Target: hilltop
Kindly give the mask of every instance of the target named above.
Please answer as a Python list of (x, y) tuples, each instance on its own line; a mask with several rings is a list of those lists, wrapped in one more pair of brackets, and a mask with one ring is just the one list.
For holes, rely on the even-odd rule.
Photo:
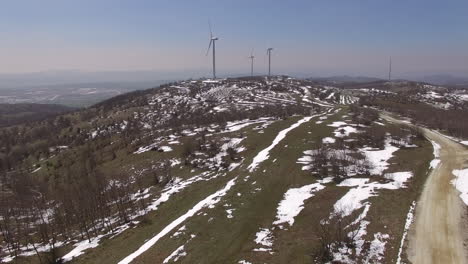
[[(357, 84), (331, 85), (328, 81), (295, 79), (285, 76), (249, 77), (212, 80), (208, 79), (173, 82), (155, 88), (123, 94), (86, 108), (46, 120), (1, 129), (0, 156), (3, 250), (4, 261), (16, 260), (20, 263), (51, 263), (58, 260), (73, 263), (324, 263), (385, 263), (407, 260), (408, 233), (419, 197), (429, 173), (435, 170), (437, 144), (424, 138), (423, 126), (449, 134), (463, 143), (467, 138), (468, 99), (467, 92), (424, 83), (400, 81), (396, 82), (374, 81)], [(420, 128), (396, 122), (379, 115), (384, 109), (411, 118)]]

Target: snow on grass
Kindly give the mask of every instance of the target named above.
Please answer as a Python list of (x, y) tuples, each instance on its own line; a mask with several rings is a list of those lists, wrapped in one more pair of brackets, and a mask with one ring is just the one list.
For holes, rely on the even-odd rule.
[(349, 134), (353, 133), (357, 133), (358, 131), (357, 129), (351, 126), (345, 126), (343, 127), (339, 127), (333, 132), (336, 138), (337, 137), (344, 137), (349, 136)]
[(163, 152), (169, 152), (173, 150), (170, 146), (162, 146), (158, 149), (161, 150)]
[(328, 126), (333, 127), (340, 127), (345, 125), (348, 123), (341, 121), (337, 121), (333, 122), (334, 123), (328, 125)]
[(185, 225), (184, 225), (181, 227), (175, 232), (174, 233), (171, 237), (171, 238), (176, 237), (177, 237), (186, 231), (187, 229)]
[(253, 250), (255, 251), (270, 251), (273, 244), (273, 238), (272, 234), (270, 230), (266, 228), (262, 228), (259, 232), (256, 233), (255, 243), (259, 245), (265, 246), (259, 249), (257, 248)]
[(468, 141), (461, 141), (460, 143), (464, 145), (468, 146)]
[(163, 262), (163, 263), (167, 263), (171, 260), (173, 260), (173, 262), (175, 262), (179, 260), (179, 258), (186, 256), (188, 254), (185, 251), (184, 246), (186, 245), (183, 245), (179, 247), (166, 258)]
[(232, 217), (233, 219), (233, 211), (236, 209), (226, 209), (227, 218), (231, 219)]
[[(37, 254), (37, 252), (50, 252), (52, 248), (52, 244), (43, 244), (35, 243), (34, 245), (30, 243), (29, 243), (25, 246), (23, 246), (19, 248), (19, 252), (18, 256), (23, 256), (27, 257), (32, 256)], [(8, 255), (6, 256), (2, 256), (2, 262), (0, 262), (1, 263), (7, 263), (13, 261), (16, 257), (12, 255)], [(55, 249), (56, 248), (62, 247), (65, 243), (61, 241), (58, 241), (53, 245)], [(15, 263), (17, 262), (19, 261), (15, 261)]]
[(177, 165), (181, 164), (181, 160), (176, 158), (172, 158), (171, 160), (170, 158), (170, 163), (171, 167), (177, 166)]
[(265, 117), (254, 120), (251, 120), (247, 119), (239, 121), (233, 121), (227, 122), (226, 126), (226, 130), (223, 132), (234, 132), (240, 130), (245, 127), (255, 124), (263, 123), (268, 122), (272, 120), (273, 119), (268, 117)]
[(407, 180), (413, 176), (413, 173), (409, 171), (405, 171), (407, 172), (403, 172), (387, 173), (383, 176), (387, 179), (393, 180), (398, 189), (406, 186), (404, 185)]
[(184, 181), (181, 181), (180, 178), (176, 178), (172, 184), (171, 184), (163, 190), (159, 198), (151, 202), (149, 206), (147, 207), (145, 211), (152, 211), (157, 210), (160, 204), (161, 204), (169, 200), (170, 197), (174, 194), (179, 192), (187, 187), (192, 184), (199, 181), (208, 181), (217, 177), (218, 173), (212, 176), (211, 177), (209, 172), (205, 172), (201, 174), (188, 179)]
[(235, 184), (236, 178), (235, 178), (226, 183), (225, 187), (210, 195), (196, 204), (196, 205), (184, 214), (172, 222), (168, 225), (155, 236), (146, 242), (137, 250), (120, 261), (119, 264), (127, 264), (146, 251), (158, 242), (159, 238), (160, 239), (170, 232), (175, 228), (186, 220), (191, 217), (204, 208), (208, 207), (213, 206), (218, 203), (221, 199)]
[(237, 263), (240, 264), (252, 264), (252, 263), (245, 260), (241, 260)]
[(346, 179), (337, 185), (338, 186), (345, 187), (349, 187), (360, 186), (365, 184), (370, 180), (366, 178), (348, 178), (350, 179)]
[[(245, 138), (232, 138), (227, 142), (225, 143), (221, 146), (220, 151), (216, 156), (212, 158), (212, 160), (217, 167), (221, 167), (221, 165), (223, 162), (223, 157), (227, 156), (228, 155), (227, 151), (230, 147), (231, 148), (235, 149), (236, 146), (242, 142)], [(238, 167), (241, 163), (231, 163), (229, 167), (229, 171), (233, 170)], [(237, 152), (241, 149), (242, 151), (242, 146), (238, 149), (236, 149), (236, 153)]]
[(398, 172), (394, 173), (387, 173), (384, 177), (392, 181), (388, 183), (369, 182), (369, 179), (365, 178), (350, 178), (345, 180), (336, 186), (345, 187), (356, 187), (351, 189), (342, 197), (335, 203), (334, 208), (335, 213), (339, 213), (343, 216), (349, 216), (352, 212), (361, 208), (365, 205), (364, 201), (373, 196), (377, 195), (377, 190), (382, 189), (393, 190), (405, 187), (405, 182), (412, 176), (412, 172)]
[(207, 79), (208, 80), (203, 80), (202, 83), (218, 83), (221, 81), (217, 80)]
[(383, 171), (387, 169), (389, 164), (388, 161), (399, 148), (392, 146), (389, 139), (387, 139), (385, 143), (385, 148), (382, 150), (375, 150), (371, 148), (362, 148), (361, 150), (366, 157), (368, 159), (372, 166), (371, 167), (370, 173), (374, 175), (380, 175), (384, 172)]
[[(144, 215), (151, 211), (157, 210), (159, 205), (169, 200), (172, 195), (179, 192), (187, 187), (193, 183), (200, 181), (208, 181), (212, 179), (217, 178), (220, 174), (214, 174), (207, 172), (201, 174), (184, 181), (181, 181), (180, 178), (176, 178), (173, 183), (169, 184), (170, 185), (163, 190), (159, 198), (152, 201), (148, 206), (148, 207), (137, 212), (135, 215), (131, 216), (131, 219)], [(130, 227), (128, 223), (118, 227), (111, 233), (105, 234), (97, 238), (101, 239), (104, 236), (112, 235), (110, 238), (117, 236)], [(138, 193), (138, 195), (132, 195), (133, 199), (137, 201), (142, 198), (147, 198), (149, 189), (145, 189), (144, 193)], [(77, 247), (81, 248), (80, 252), (86, 250), (81, 243), (86, 244), (86, 241), (77, 244)], [(139, 222), (132, 221), (133, 225), (134, 224)], [(111, 219), (111, 223), (115, 220)], [(72, 252), (78, 250), (73, 249)], [(94, 237), (91, 241), (94, 241)], [(100, 241), (95, 241), (97, 243)], [(179, 229), (182, 230), (183, 228)]]
[(311, 103), (316, 104), (320, 106), (327, 107), (333, 107), (333, 105), (320, 100), (319, 98), (314, 98), (314, 100), (316, 100)]
[(230, 110), (227, 108), (225, 108), (217, 106), (212, 109), (215, 110), (217, 112), (222, 112)]
[(75, 244), (75, 248), (62, 257), (63, 261), (65, 262), (70, 261), (74, 258), (79, 256), (83, 254), (85, 250), (92, 248), (98, 247), (100, 239), (105, 235), (101, 235), (89, 240), (84, 240)]
[[(367, 164), (366, 160), (362, 159), (357, 159), (353, 157), (355, 151), (344, 149), (343, 150), (329, 149), (324, 153), (320, 153), (320, 151), (316, 149), (317, 150), (307, 150), (303, 152), (304, 156), (300, 157), (296, 163), (303, 164), (302, 169), (303, 170), (309, 171), (313, 174), (318, 174), (319, 170), (315, 167), (314, 162), (317, 156), (322, 154), (326, 155), (327, 159), (337, 159), (345, 161), (353, 161), (348, 164), (341, 167), (342, 172), (349, 177), (350, 177), (367, 172), (364, 168), (366, 168)], [(330, 164), (326, 164), (327, 167), (330, 168)]]
[(385, 246), (389, 237), (389, 235), (378, 232), (378, 233), (374, 234), (374, 240), (372, 241), (371, 242), (369, 250), (365, 263), (378, 263), (383, 259), (385, 250)]
[(456, 177), (457, 178), (451, 181), (452, 183), (460, 193), (460, 197), (467, 206), (468, 204), (468, 169), (465, 169), (461, 170), (453, 170), (452, 172)]
[(336, 141), (336, 139), (331, 137), (326, 137), (322, 139), (322, 141), (324, 144), (328, 144), (335, 143)]
[(416, 203), (414, 200), (408, 212), (405, 224), (404, 230), (400, 244), (398, 255), (397, 259), (396, 264), (400, 264), (401, 262), (401, 255), (403, 251), (403, 248), (406, 237), (409, 229), (413, 221), (414, 215), (414, 211), (416, 204)]
[(241, 163), (231, 163), (228, 168), (229, 171), (232, 171), (241, 165)]
[(381, 126), (385, 126), (385, 124), (377, 121), (374, 121), (374, 123)]
[[(367, 226), (371, 223), (363, 218), (366, 217), (370, 207), (370, 203), (366, 203), (365, 207), (362, 212), (355, 221), (346, 227), (347, 228), (353, 225), (359, 224), (358, 229), (348, 232), (347, 236), (351, 239), (353, 239), (355, 246), (356, 255), (359, 256), (362, 252), (365, 241), (364, 237), (367, 233)], [(351, 260), (349, 256), (352, 256), (352, 250), (345, 245), (342, 247), (338, 248), (338, 252), (333, 252), (333, 261), (340, 263), (355, 263), (355, 261)]]
[(430, 169), (435, 169), (440, 164), (441, 160), (439, 159), (440, 157), (440, 150), (441, 148), (439, 144), (434, 141), (430, 140), (431, 144), (432, 143), (434, 151), (433, 150), (434, 158), (430, 163)]
[(362, 220), (366, 217), (370, 207), (370, 203), (367, 203), (366, 206), (361, 214), (360, 214), (355, 222), (359, 223), (359, 228), (355, 231), (353, 231), (349, 232), (348, 236), (350, 237), (354, 237), (354, 241), (356, 246), (356, 254), (359, 256), (363, 248), (365, 241), (363, 238), (367, 233), (367, 227), (370, 223), (368, 220)]
[(343, 216), (351, 215), (352, 212), (359, 209), (363, 207), (364, 205), (363, 201), (367, 200), (370, 197), (375, 195), (374, 191), (375, 187), (366, 183), (369, 179), (354, 179), (353, 178), (354, 182), (349, 182), (350, 179), (343, 181), (343, 184), (337, 186), (357, 186), (356, 188), (352, 188), (342, 197), (334, 204), (334, 209), (335, 213), (339, 213)]
[(292, 188), (287, 191), (284, 195), (283, 200), (279, 204), (277, 210), (276, 221), (273, 222), (274, 225), (279, 225), (281, 229), (283, 224), (288, 223), (291, 227), (294, 223), (294, 219), (303, 209), (304, 201), (314, 196), (314, 193), (321, 190), (326, 187), (319, 182), (312, 184), (303, 186), (299, 188)]
[(302, 124), (303, 123), (310, 121), (310, 120), (319, 115), (315, 115), (315, 116), (304, 117), (289, 127), (279, 132), (275, 139), (273, 140), (272, 144), (258, 153), (254, 158), (252, 162), (249, 166), (248, 168), (250, 172), (252, 172), (256, 169), (258, 165), (269, 158), (269, 152), (279, 143), (283, 140), (290, 131), (296, 128)]

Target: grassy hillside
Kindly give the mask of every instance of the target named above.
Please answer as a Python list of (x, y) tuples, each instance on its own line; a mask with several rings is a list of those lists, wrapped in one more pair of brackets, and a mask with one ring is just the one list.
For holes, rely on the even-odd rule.
[(50, 117), (54, 117), (61, 114), (74, 110), (74, 108), (69, 107), (60, 105), (48, 104), (34, 104), (27, 103), (23, 104), (0, 104), (0, 127), (12, 126), (24, 123), (33, 122), (39, 121)]
[(14, 258), (19, 263), (47, 263), (62, 259), (76, 263), (116, 263), (136, 253), (132, 263), (317, 263), (332, 261), (339, 263), (392, 262), (405, 255), (399, 253), (408, 210), (421, 191), (432, 158), (432, 147), (417, 131), (381, 120), (376, 110), (356, 106), (356, 94), (311, 82), (284, 77), (270, 78), (240, 78), (214, 82), (190, 81), (170, 84), (157, 88), (118, 96), (83, 110), (67, 114), (45, 121), (25, 124), (0, 130), (5, 141), (0, 142), (0, 160), (2, 208), (16, 208), (11, 211), (1, 209), (4, 258)]

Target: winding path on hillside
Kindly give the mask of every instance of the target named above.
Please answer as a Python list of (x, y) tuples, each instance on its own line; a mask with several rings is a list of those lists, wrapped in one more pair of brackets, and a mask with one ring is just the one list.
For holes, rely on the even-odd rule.
[[(465, 206), (459, 196), (459, 193), (451, 183), (454, 178), (452, 171), (456, 169), (461, 169), (467, 167), (468, 156), (468, 152), (467, 148), (434, 131), (430, 130), (426, 128), (422, 128), (426, 137), (440, 145), (440, 159), (441, 161), (437, 167), (433, 169), (427, 179), (416, 207), (416, 217), (409, 238), (409, 246), (407, 251), (409, 260), (414, 264), (448, 263), (455, 264), (459, 264), (468, 263), (464, 246), (464, 240), (466, 237), (466, 230), (464, 230), (462, 217), (465, 210)], [(385, 114), (381, 116), (391, 122), (403, 124), (404, 122), (393, 118)]]

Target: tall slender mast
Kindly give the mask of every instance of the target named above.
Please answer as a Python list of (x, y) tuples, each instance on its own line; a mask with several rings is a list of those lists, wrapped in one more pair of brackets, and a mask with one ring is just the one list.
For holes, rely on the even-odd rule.
[(271, 52), (273, 49), (274, 48), (269, 48), (267, 49), (268, 59), (268, 76), (271, 76)]
[(213, 41), (213, 49), (212, 47), (213, 55), (213, 79), (216, 79), (216, 72), (215, 57), (215, 45), (216, 41), (215, 41), (216, 39), (211, 40)]
[(391, 77), (392, 67), (392, 60), (390, 55), (389, 68), (389, 78), (388, 76), (389, 80), (390, 81), (391, 81)]
[(251, 76), (253, 76), (253, 69), (254, 57), (252, 54), (249, 58), (251, 59)]

